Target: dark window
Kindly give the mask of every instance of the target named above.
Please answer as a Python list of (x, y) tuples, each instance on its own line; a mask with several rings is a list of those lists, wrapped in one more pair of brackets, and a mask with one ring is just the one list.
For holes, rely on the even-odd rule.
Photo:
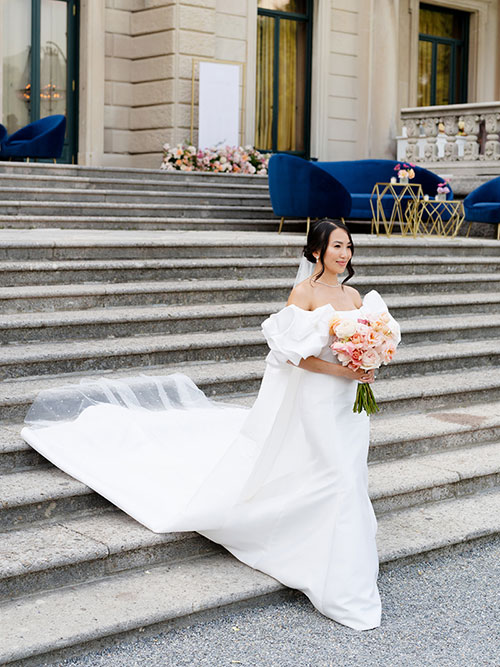
[(310, 118), (311, 45), (312, 27), (312, 0), (259, 0), (257, 22), (257, 68), (255, 146), (262, 151), (287, 152), (308, 157), (309, 153)]
[(419, 15), (418, 91), (417, 98), (418, 106), (457, 104), (467, 102), (468, 51), (469, 13), (456, 11), (430, 5), (421, 4)]

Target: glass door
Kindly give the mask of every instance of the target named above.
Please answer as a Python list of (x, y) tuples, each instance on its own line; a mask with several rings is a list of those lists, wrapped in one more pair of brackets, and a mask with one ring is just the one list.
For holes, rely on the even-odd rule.
[(76, 0), (0, 0), (2, 13), (1, 20), (3, 28), (2, 107), (3, 122), (9, 134), (29, 123), (50, 115), (61, 114), (66, 116), (67, 128), (62, 162), (76, 162), (77, 148), (77, 56), (78, 50), (77, 9)]
[(259, 150), (286, 152), (306, 157), (309, 157), (311, 58), (312, 21), (312, 0), (258, 0), (257, 33), (257, 78), (255, 144)]

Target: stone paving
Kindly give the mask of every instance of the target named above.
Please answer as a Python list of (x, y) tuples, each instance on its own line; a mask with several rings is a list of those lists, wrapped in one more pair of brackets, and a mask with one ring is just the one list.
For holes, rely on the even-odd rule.
[(360, 633), (340, 625), (320, 615), (304, 597), (297, 594), (292, 600), (269, 606), (229, 613), (222, 618), (127, 643), (54, 664), (60, 667), (127, 667), (147, 665), (151, 667), (218, 667), (236, 665), (251, 667), (338, 667), (343, 666), (390, 667), (484, 667), (497, 665), (500, 651), (500, 625), (497, 618), (500, 605), (500, 538), (470, 544), (462, 553), (453, 552), (408, 565), (384, 567), (378, 579), (383, 607), (382, 625), (376, 629)]

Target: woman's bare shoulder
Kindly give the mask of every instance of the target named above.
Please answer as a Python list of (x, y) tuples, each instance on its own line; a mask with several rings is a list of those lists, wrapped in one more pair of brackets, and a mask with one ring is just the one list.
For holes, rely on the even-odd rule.
[(350, 296), (356, 308), (360, 308), (362, 305), (362, 298), (360, 294), (356, 289), (351, 286), (347, 285), (342, 286)]
[(297, 284), (292, 290), (288, 299), (287, 305), (295, 305), (305, 310), (310, 310), (312, 305), (312, 288), (310, 284), (310, 280), (308, 278)]

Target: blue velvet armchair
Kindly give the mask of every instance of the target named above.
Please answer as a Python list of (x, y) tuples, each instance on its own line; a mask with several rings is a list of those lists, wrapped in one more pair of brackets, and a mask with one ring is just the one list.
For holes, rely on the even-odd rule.
[(16, 157), (27, 158), (51, 158), (56, 159), (60, 157), (63, 149), (66, 126), (66, 118), (62, 115), (53, 115), (41, 119), (27, 125), (6, 138), (1, 144), (0, 159)]
[(464, 200), (465, 219), (470, 223), (468, 228), (467, 235), (468, 236), (473, 222), (491, 223), (497, 225), (496, 238), (500, 241), (500, 177), (496, 177), (480, 186), (471, 192)]
[(351, 196), (345, 187), (337, 179), (307, 160), (286, 154), (275, 154), (270, 159), (268, 168), (270, 197), (274, 213), (281, 218), (279, 232), (281, 232), (285, 218), (306, 218), (308, 232), (311, 218), (321, 218), (326, 217), (343, 219), (349, 215), (351, 207)]

